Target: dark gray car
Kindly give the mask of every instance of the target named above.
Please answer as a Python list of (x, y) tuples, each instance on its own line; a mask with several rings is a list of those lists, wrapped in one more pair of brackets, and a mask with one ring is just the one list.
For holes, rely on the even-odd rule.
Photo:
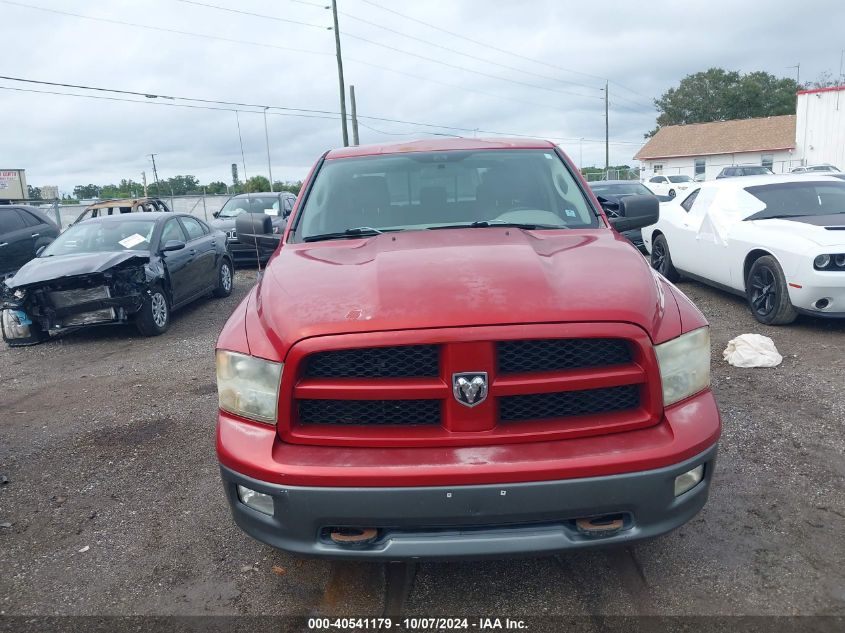
[(39, 209), (31, 206), (19, 205), (2, 205), (0, 209), (0, 280), (8, 276), (35, 257), (38, 250), (52, 241), (59, 235), (60, 230), (57, 224), (50, 219)]
[(261, 193), (242, 194), (234, 196), (227, 201), (220, 211), (214, 214), (215, 219), (211, 223), (214, 227), (224, 231), (227, 235), (229, 249), (236, 264), (248, 264), (265, 263), (275, 250), (277, 244), (269, 240), (257, 246), (241, 242), (237, 238), (235, 223), (236, 218), (243, 213), (252, 213), (265, 214), (271, 217), (273, 233), (282, 234), (288, 218), (293, 208), (297, 196), (288, 192), (265, 192)]

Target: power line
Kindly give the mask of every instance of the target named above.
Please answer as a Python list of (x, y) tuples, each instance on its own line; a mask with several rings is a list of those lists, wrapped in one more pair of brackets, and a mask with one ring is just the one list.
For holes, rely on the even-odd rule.
[(212, 40), (216, 40), (231, 43), (241, 44), (294, 52), (318, 55), (333, 56), (334, 53), (281, 46), (267, 43), (250, 41), (166, 28), (107, 18), (97, 17), (17, 2), (10, 0), (0, 0), (3, 4), (55, 14), (89, 20), (154, 31)]
[[(467, 68), (376, 41), (344, 31), (344, 37), (357, 40), (389, 50), (451, 68), (475, 74), (496, 80), (503, 81), (526, 87), (579, 97), (600, 99), (599, 95), (590, 95), (547, 87)], [(442, 46), (414, 36), (406, 35), (408, 37), (445, 50), (477, 60), (526, 74), (532, 74), (541, 78), (555, 81), (555, 79), (544, 75), (540, 75), (509, 66), (500, 64)], [(178, 0), (178, 1), (214, 9), (233, 12), (266, 19), (288, 21), (275, 16), (230, 9), (225, 7), (187, 0)], [(371, 24), (375, 24), (344, 12), (338, 12), (345, 16)], [(395, 33), (403, 34), (387, 27), (379, 27)]]
[[(604, 143), (604, 139), (594, 139), (571, 137), (556, 137), (539, 134), (529, 134), (453, 126), (383, 117), (359, 115), (359, 119), (365, 119), (369, 120), (442, 130), (449, 130), (474, 134), (478, 133), (498, 136), (536, 138), (545, 138), (551, 141), (561, 142), (578, 141), (589, 143)], [(18, 88), (6, 86), (0, 86), (0, 90), (4, 90), (27, 93), (44, 94), (139, 104), (187, 108), (205, 110), (262, 114), (263, 110), (244, 110), (240, 108), (222, 107), (164, 102), (97, 95), (87, 95), (55, 91)], [(270, 112), (271, 115), (332, 120), (338, 120), (340, 113), (320, 110), (313, 110), (314, 114), (306, 114), (304, 109), (298, 109), (300, 112)], [(611, 141), (611, 145), (642, 145), (642, 142), (624, 141)], [(248, 105), (244, 107), (266, 107), (274, 109), (281, 108), (277, 106), (265, 106)], [(179, 97), (172, 97), (172, 99), (189, 100), (194, 99)], [(108, 89), (99, 88), (104, 91)]]
[(310, 23), (274, 16), (268, 16), (254, 13), (247, 11), (220, 6), (196, 1), (197, 0), (175, 0), (179, 2), (186, 4), (215, 9), (232, 13), (255, 17), (259, 17), (292, 24), (326, 30), (331, 30), (333, 27)]
[(615, 81), (596, 75), (564, 67), (495, 46), (488, 41), (480, 41), (423, 20), (418, 19), (370, 0), (359, 0), (362, 2), (405, 19), (428, 27), (485, 48), (531, 62), (555, 69), (560, 71), (567, 72), (602, 81), (609, 81), (622, 88), (647, 99), (649, 98)]

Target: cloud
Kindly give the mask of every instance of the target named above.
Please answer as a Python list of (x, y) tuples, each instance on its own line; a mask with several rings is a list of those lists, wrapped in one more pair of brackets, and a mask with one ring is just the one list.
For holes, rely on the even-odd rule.
[[(584, 164), (604, 164), (604, 109), (601, 77), (610, 77), (611, 163), (630, 163), (644, 132), (655, 125), (649, 102), (689, 73), (717, 65), (746, 72), (759, 69), (788, 76), (799, 61), (805, 79), (839, 67), (838, 25), (845, 19), (845, 5), (838, 3), (786, 3), (776, 11), (760, 11), (756, 5), (719, 1), (693, 10), (678, 2), (580, 4), (547, 0), (518, 3), (500, 0), (373, 1), (397, 12), (385, 11), (364, 0), (339, 0), (346, 82), (356, 85), (359, 115), (556, 138), (574, 159), (583, 154)], [(333, 31), (215, 10), (172, 0), (123, 0), (69, 4), (60, 0), (19, 0), (25, 4), (108, 19), (256, 43), (251, 45), (84, 19), (0, 3), (6, 53), (0, 74), (43, 80), (217, 100), (339, 111)], [(171, 100), (138, 98), (136, 103), (2, 90), (0, 121), (5, 121), (0, 167), (25, 168), (31, 185), (56, 184), (65, 192), (82, 183), (105, 183), (152, 174), (148, 155), (155, 152), (160, 177), (191, 173), (204, 181), (230, 179), (230, 163), (238, 163), (241, 176), (267, 172), (263, 114), (241, 112), (242, 159), (234, 112), (174, 107)], [(268, 121), (274, 179), (299, 180), (322, 151), (341, 144), (339, 120), (285, 116), (271, 112)], [(251, 0), (202, 0), (208, 3), (325, 26), (331, 23), (330, 12), (306, 2)], [(361, 143), (402, 140), (450, 130), (361, 118)], [(91, 95), (97, 93), (0, 81), (0, 86)], [(398, 12), (487, 44), (476, 44), (400, 17)], [(419, 42), (365, 22), (377, 24), (430, 42)], [(814, 24), (813, 29), (797, 29), (795, 24)], [(499, 49), (541, 61), (532, 62)]]

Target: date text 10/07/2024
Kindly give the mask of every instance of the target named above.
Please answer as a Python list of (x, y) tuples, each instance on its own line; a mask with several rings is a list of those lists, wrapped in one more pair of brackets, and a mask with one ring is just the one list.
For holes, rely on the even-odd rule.
[(443, 618), (410, 617), (401, 619), (383, 618), (309, 618), (307, 624), (309, 630), (316, 631), (347, 630), (393, 630), (416, 631), (469, 630), (515, 630), (528, 631), (528, 626), (523, 620), (507, 618), (481, 617), (473, 619), (469, 618)]

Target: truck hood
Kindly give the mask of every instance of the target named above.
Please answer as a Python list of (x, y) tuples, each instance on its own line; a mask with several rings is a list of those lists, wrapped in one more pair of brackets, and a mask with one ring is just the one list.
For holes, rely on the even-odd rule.
[(12, 277), (6, 280), (5, 284), (11, 289), (59, 279), (104, 272), (121, 264), (134, 260), (146, 262), (150, 259), (149, 255), (138, 251), (124, 251), (120, 252), (103, 252), (34, 258), (27, 263)]
[(343, 333), (465, 326), (588, 321), (612, 321), (636, 324), (654, 337), (666, 310), (672, 310), (677, 324), (678, 306), (634, 246), (610, 230), (528, 231), (511, 228), (474, 228), (387, 233), (365, 239), (284, 245), (271, 261), (252, 300), (245, 330), (253, 355), (283, 358), (291, 344), (304, 338)]

